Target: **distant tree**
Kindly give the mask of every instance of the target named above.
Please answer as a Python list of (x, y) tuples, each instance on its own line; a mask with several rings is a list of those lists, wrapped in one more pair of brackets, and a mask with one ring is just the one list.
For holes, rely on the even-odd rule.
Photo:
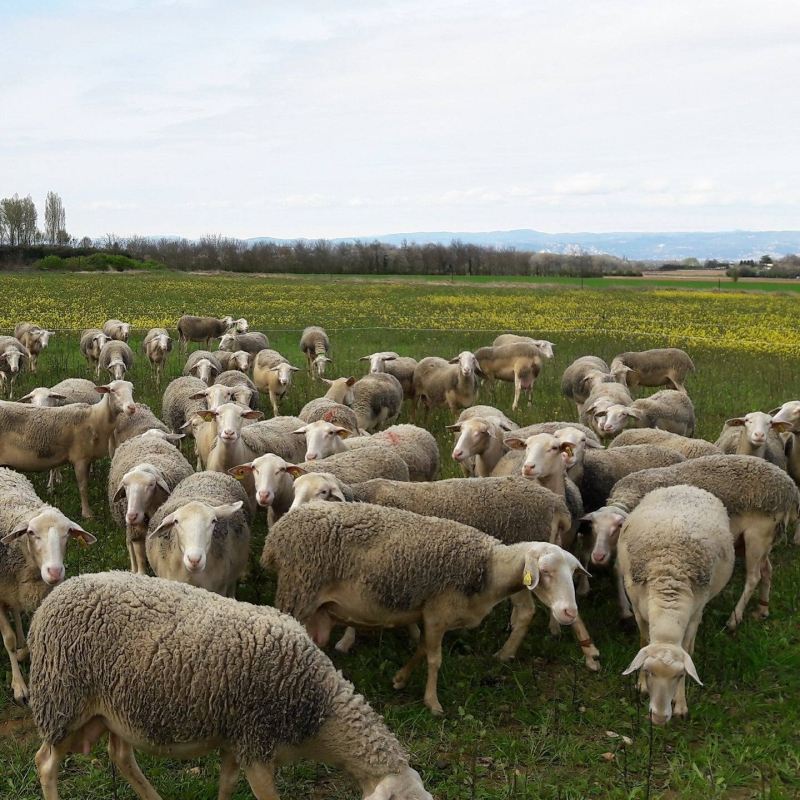
[(20, 198), (17, 193), (10, 198), (6, 198), (0, 201), (0, 209), (5, 220), (6, 234), (8, 241), (12, 246), (31, 245), (35, 243), (38, 237), (37, 224), (37, 213), (35, 205), (31, 197)]
[(122, 249), (123, 241), (116, 233), (106, 233), (101, 239), (101, 246), (105, 249), (111, 251), (118, 251)]
[(93, 240), (87, 236), (83, 236), (79, 242), (79, 247), (84, 248), (91, 248), (93, 245)]
[(736, 267), (732, 267), (726, 271), (726, 275), (731, 278), (734, 283), (739, 281), (740, 275), (740, 269)]
[(0, 244), (5, 244), (8, 238), (8, 227), (5, 215), (4, 207), (0, 203)]
[(768, 254), (764, 254), (759, 260), (759, 264), (763, 266), (769, 266), (773, 265), (773, 260)]
[(47, 242), (54, 245), (61, 243), (69, 238), (66, 234), (65, 211), (62, 199), (58, 193), (48, 191), (45, 204), (45, 218), (44, 237)]
[(699, 267), (700, 263), (698, 259), (694, 257), (689, 257), (681, 260), (681, 265), (685, 267)]

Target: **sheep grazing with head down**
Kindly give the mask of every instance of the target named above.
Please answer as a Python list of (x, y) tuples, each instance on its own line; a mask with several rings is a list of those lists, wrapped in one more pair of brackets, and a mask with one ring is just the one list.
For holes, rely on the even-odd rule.
[(225, 333), (234, 331), (245, 332), (249, 329), (246, 320), (241, 319), (235, 321), (230, 315), (221, 318), (184, 315), (177, 321), (177, 328), (179, 336), (179, 346), (188, 354), (189, 342), (202, 342), (207, 350), (211, 347), (211, 340), (222, 337)]
[(102, 330), (108, 337), (111, 340), (119, 341), (127, 343), (129, 341), (131, 328), (130, 324), (121, 321), (116, 319), (109, 319), (102, 325)]
[(687, 352), (677, 348), (666, 348), (635, 352), (627, 352), (618, 355), (611, 364), (611, 372), (624, 374), (626, 385), (634, 392), (638, 386), (651, 387), (665, 386), (686, 394), (685, 383), (687, 375), (695, 373), (695, 367)]
[(119, 340), (110, 340), (102, 347), (98, 364), (100, 371), (104, 370), (109, 374), (109, 379), (119, 381), (124, 379), (127, 372), (132, 368), (134, 361), (134, 355), (132, 350), (126, 342)]
[[(22, 704), (28, 699), (28, 691), (19, 668), (19, 662), (28, 656), (22, 625), (21, 612), (32, 613), (52, 589), (65, 578), (64, 557), (68, 539), (79, 539), (84, 546), (95, 542), (96, 538), (55, 508), (42, 502), (31, 483), (25, 476), (6, 468), (0, 468), (0, 632), (11, 663), (12, 689), (15, 702)], [(9, 611), (13, 615), (15, 626), (11, 626)]]
[(170, 353), (172, 352), (174, 343), (168, 332), (165, 328), (151, 328), (145, 336), (142, 345), (143, 350), (151, 366), (151, 371), (155, 373), (157, 382), (159, 384)]
[(170, 430), (175, 433), (184, 433), (188, 436), (193, 436), (193, 429), (190, 423), (196, 412), (206, 409), (205, 396), (197, 397), (198, 394), (208, 389), (207, 385), (201, 380), (193, 376), (183, 376), (172, 380), (166, 387), (162, 400), (162, 418)]
[(496, 346), (479, 348), (474, 354), (481, 371), (492, 388), (495, 380), (514, 382), (515, 391), (512, 410), (517, 410), (522, 390), (532, 390), (535, 381), (541, 371), (543, 354), (540, 348), (530, 343), (519, 342)]
[(437, 357), (428, 357), (421, 360), (414, 373), (414, 397), (412, 401), (412, 414), (416, 413), (416, 406), (421, 401), (424, 407), (426, 421), (430, 408), (448, 408), (455, 414), (458, 410), (474, 405), (478, 395), (478, 377), (480, 373), (480, 367), (473, 353), (464, 350), (456, 357), (448, 361)]
[(48, 347), (50, 338), (54, 335), (54, 332), (49, 331), (38, 326), (32, 323), (20, 323), (15, 326), (14, 333), (14, 337), (18, 339), (25, 349), (29, 360), (30, 368), (32, 373), (36, 375), (37, 369), (38, 359), (42, 351)]
[(308, 326), (302, 333), (300, 341), (300, 348), (307, 360), (309, 373), (315, 372), (318, 377), (323, 377), (326, 365), (334, 362), (326, 355), (330, 349), (330, 340), (323, 328), (316, 326)]
[(744, 416), (727, 420), (716, 443), (722, 452), (728, 454), (749, 455), (764, 459), (783, 469), (787, 468), (783, 441), (779, 434), (790, 431), (792, 427), (792, 423), (776, 420), (769, 414), (761, 412), (752, 412)]
[(9, 400), (13, 398), (14, 385), (25, 364), (25, 360), (28, 356), (25, 349), (17, 338), (9, 336), (0, 336), (0, 393), (5, 393), (7, 383)]
[(462, 411), (454, 425), (445, 426), (458, 435), (452, 452), (453, 459), (460, 464), (464, 476), (488, 477), (508, 449), (503, 440), (505, 433), (517, 430), (518, 426), (499, 410), (490, 406), (473, 406)]
[(554, 355), (553, 349), (554, 343), (547, 340), (535, 339), (530, 337), (513, 334), (501, 334), (494, 339), (493, 346), (496, 347), (511, 344), (521, 343), (534, 345), (541, 350), (543, 356), (547, 359), (552, 359)]
[(100, 370), (99, 361), (102, 350), (105, 345), (109, 340), (109, 337), (99, 329), (95, 328), (82, 330), (80, 341), (80, 350), (87, 362), (89, 369), (94, 370), (95, 378), (99, 376)]
[(710, 442), (700, 439), (690, 438), (666, 431), (653, 428), (631, 428), (623, 431), (609, 443), (609, 449), (626, 446), (652, 444), (674, 450), (689, 459), (712, 455), (717, 455), (723, 453), (718, 447)]
[(35, 758), (45, 799), (58, 798), (58, 767), (68, 752), (86, 752), (108, 731), (110, 759), (139, 795), (154, 800), (158, 795), (137, 766), (133, 749), (180, 758), (196, 758), (217, 750), (221, 752), (219, 799), (229, 800), (235, 791), (241, 767), (256, 797), (276, 800), (275, 767), (306, 757), (344, 769), (359, 784), (363, 800), (432, 800), (401, 747), (380, 718), (292, 618), (271, 608), (240, 603), (182, 584), (114, 572), (80, 576), (57, 589), (34, 617), (31, 632), (31, 709), (43, 742)]
[(357, 380), (352, 387), (353, 402), (352, 408), (358, 419), (358, 431), (369, 432), (377, 430), (386, 425), (390, 425), (398, 418), (403, 402), (403, 390), (399, 380), (389, 373), (371, 373)]
[(684, 716), (689, 713), (685, 693), (686, 675), (702, 685), (693, 661), (696, 636), (706, 604), (724, 588), (732, 574), (734, 555), (733, 539), (727, 514), (722, 502), (707, 491), (690, 486), (683, 485), (655, 490), (648, 494), (626, 520), (620, 534), (617, 565), (639, 627), (642, 647), (623, 675), (640, 669), (639, 688), (650, 695), (650, 716), (654, 725), (663, 725), (673, 716)]
[(196, 350), (190, 354), (185, 364), (182, 372), (183, 376), (192, 376), (200, 379), (207, 385), (213, 384), (216, 377), (223, 372), (223, 368), (220, 362), (214, 353), (206, 350)]
[(403, 390), (404, 399), (413, 399), (413, 375), (418, 363), (416, 359), (409, 357), (402, 357), (392, 351), (381, 351), (360, 358), (360, 361), (370, 361), (370, 373), (387, 373), (394, 376), (400, 383)]
[[(262, 566), (278, 575), (276, 606), (304, 623), (318, 645), (326, 646), (334, 623), (357, 627), (392, 627), (423, 623), (424, 635), (410, 662), (395, 675), (394, 687), (404, 688), (417, 661), (427, 656), (428, 674), (425, 703), (434, 714), (444, 713), (437, 697), (438, 673), (442, 656), (442, 638), (447, 630), (476, 627), (499, 601), (528, 589), (536, 594), (561, 624), (572, 624), (578, 617), (572, 574), (581, 568), (575, 556), (550, 543), (527, 542), (506, 546), (484, 533), (452, 521), (421, 516), (405, 511), (362, 503), (311, 502), (293, 510), (277, 523), (267, 538), (262, 556)], [(500, 653), (513, 655), (526, 632), (533, 614), (514, 614), (512, 634)]]
[(579, 416), (583, 413), (584, 406), (593, 390), (602, 384), (624, 383), (624, 367), (620, 372), (612, 373), (607, 363), (598, 357), (592, 356), (583, 356), (572, 363), (564, 372), (562, 378), (562, 394), (576, 404)]

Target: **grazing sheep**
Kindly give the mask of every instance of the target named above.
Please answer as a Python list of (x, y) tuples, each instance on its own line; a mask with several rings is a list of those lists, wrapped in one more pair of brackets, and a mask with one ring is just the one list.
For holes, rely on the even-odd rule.
[(20, 323), (15, 326), (14, 332), (14, 336), (24, 347), (29, 360), (30, 368), (32, 373), (36, 374), (37, 370), (38, 358), (42, 351), (48, 347), (50, 338), (55, 334), (32, 323)]
[[(237, 324), (232, 317), (228, 316), (219, 319), (212, 317), (203, 317), (184, 315), (178, 320), (177, 328), (179, 336), (179, 347), (183, 346), (184, 352), (188, 354), (189, 342), (203, 342), (206, 350), (210, 348), (212, 340), (221, 337), (226, 333), (236, 330)], [(238, 322), (245, 322), (243, 319)]]
[[(784, 446), (787, 463), (786, 469), (795, 482), (800, 487), (800, 401), (789, 401), (779, 408), (770, 412), (774, 423), (783, 423), (792, 427), (783, 429)], [(795, 543), (800, 544), (800, 529), (795, 536)]]
[(144, 338), (142, 346), (144, 352), (151, 366), (151, 371), (155, 372), (157, 383), (160, 383), (163, 371), (166, 365), (169, 355), (173, 349), (173, 341), (165, 328), (151, 328)]
[(531, 344), (535, 346), (541, 350), (543, 356), (548, 359), (552, 359), (554, 355), (553, 351), (554, 343), (547, 340), (538, 340), (530, 337), (513, 334), (501, 334), (494, 339), (493, 346), (497, 347), (505, 345), (518, 343)]
[(0, 393), (5, 394), (6, 386), (8, 382), (8, 399), (13, 399), (14, 384), (24, 365), (24, 361), (27, 357), (27, 353), (24, 347), (15, 337), (7, 336), (0, 336)]
[(80, 350), (87, 362), (89, 369), (94, 371), (96, 378), (100, 373), (100, 368), (99, 363), (100, 355), (105, 344), (109, 341), (109, 337), (99, 329), (93, 328), (82, 330), (80, 342)]
[(593, 417), (605, 438), (612, 438), (622, 432), (629, 421), (637, 428), (653, 428), (662, 429), (681, 436), (692, 437), (696, 427), (694, 405), (686, 393), (675, 390), (661, 390), (648, 397), (639, 399), (628, 405), (614, 404), (603, 406), (598, 405)]
[(689, 713), (685, 693), (686, 674), (702, 685), (693, 661), (696, 636), (706, 604), (721, 592), (731, 577), (734, 560), (734, 547), (727, 513), (722, 503), (710, 493), (692, 486), (674, 486), (649, 493), (627, 519), (621, 531), (617, 564), (640, 631), (641, 648), (623, 675), (640, 670), (639, 689), (650, 695), (650, 717), (654, 725), (663, 725), (673, 716), (685, 716)]
[(141, 435), (150, 430), (156, 430), (168, 434), (169, 430), (163, 422), (159, 420), (148, 406), (142, 403), (136, 403), (136, 414), (119, 420), (109, 439), (109, 455), (112, 459), (116, 450), (121, 445), (131, 439)]
[[(94, 543), (96, 538), (55, 508), (42, 502), (28, 478), (9, 469), (0, 468), (0, 633), (11, 663), (13, 701), (22, 704), (28, 700), (28, 691), (17, 662), (27, 659), (27, 649), (22, 627), (21, 612), (32, 613), (56, 584), (63, 580), (65, 573), (63, 560), (69, 538), (80, 539), (84, 545)], [(13, 629), (10, 620), (9, 613), (15, 618)]]
[(579, 415), (580, 421), (584, 426), (589, 427), (601, 438), (607, 437), (604, 429), (605, 417), (598, 416), (606, 409), (613, 405), (627, 407), (632, 405), (633, 401), (628, 389), (624, 386), (615, 382), (609, 383), (600, 383), (592, 389), (583, 406)]
[(353, 399), (352, 408), (356, 415), (358, 422), (358, 430), (368, 432), (379, 430), (382, 426), (393, 423), (399, 415), (403, 401), (403, 389), (399, 382), (393, 375), (386, 373), (371, 373), (356, 381), (352, 388)]
[(208, 388), (206, 384), (198, 378), (191, 376), (184, 376), (175, 379), (167, 385), (162, 400), (162, 418), (170, 430), (175, 433), (184, 433), (188, 436), (193, 436), (193, 431), (190, 423), (196, 412), (206, 409), (205, 393), (198, 398), (199, 393), (204, 393)]
[[(788, 475), (779, 468), (755, 457), (739, 455), (717, 455), (693, 459), (667, 467), (639, 471), (625, 477), (616, 484), (604, 507), (592, 514), (592, 525), (595, 543), (592, 559), (597, 563), (609, 563), (615, 551), (620, 529), (626, 518), (648, 492), (665, 487), (686, 484), (709, 491), (723, 502), (730, 518), (731, 530), (735, 541), (741, 537), (744, 543), (746, 578), (744, 590), (728, 622), (729, 628), (735, 629), (742, 620), (745, 607), (756, 587), (760, 584), (758, 608), (752, 615), (757, 619), (768, 617), (772, 567), (769, 556), (777, 531), (795, 522), (800, 512), (800, 492)], [(631, 616), (621, 588), (620, 601), (623, 617)]]
[(584, 406), (593, 389), (602, 384), (624, 383), (624, 372), (613, 374), (604, 360), (594, 356), (583, 356), (572, 363), (565, 371), (562, 377), (562, 394), (569, 399), (576, 403), (578, 415), (582, 414)]
[(425, 704), (435, 714), (444, 713), (437, 697), (437, 679), (442, 656), (442, 637), (447, 630), (476, 627), (498, 602), (514, 595), (516, 611), (511, 635), (499, 654), (503, 658), (513, 657), (532, 619), (534, 608), (530, 598), (517, 599), (526, 589), (537, 594), (560, 624), (572, 624), (579, 617), (573, 588), (573, 573), (582, 569), (576, 558), (553, 543), (525, 542), (508, 546), (475, 529), (447, 520), (424, 517), (406, 511), (362, 503), (313, 502), (292, 510), (277, 523), (266, 539), (261, 565), (278, 575), (276, 606), (304, 623), (318, 645), (325, 647), (334, 623), (357, 627), (389, 627), (423, 623), (424, 635), (409, 663), (394, 676), (394, 687), (400, 689), (408, 683), (414, 665), (425, 655), (429, 664)]
[(330, 349), (330, 341), (328, 335), (320, 326), (308, 326), (302, 333), (300, 341), (300, 348), (307, 360), (309, 373), (315, 370), (318, 377), (323, 377), (326, 364), (334, 362), (326, 355)]
[(262, 350), (269, 348), (269, 342), (268, 338), (264, 333), (258, 332), (249, 332), (244, 334), (227, 333), (222, 336), (219, 344), (218, 351), (226, 351), (231, 352), (244, 351), (253, 356)]
[(129, 342), (131, 326), (129, 324), (116, 319), (109, 319), (102, 325), (102, 331), (107, 335), (110, 340), (120, 341), (125, 343)]
[(677, 348), (666, 348), (619, 354), (611, 363), (611, 372), (615, 373), (619, 370), (623, 370), (626, 385), (634, 392), (639, 386), (650, 387), (664, 386), (685, 393), (685, 381), (688, 374), (695, 372), (695, 367), (687, 352)]
[(535, 381), (541, 371), (543, 354), (539, 347), (529, 343), (519, 342), (497, 346), (479, 348), (474, 354), (482, 372), (491, 386), (495, 379), (514, 383), (515, 391), (512, 410), (517, 410), (522, 390), (532, 390)]
[(213, 384), (216, 377), (223, 373), (223, 368), (216, 355), (206, 350), (197, 350), (190, 354), (185, 364), (182, 372), (183, 376), (192, 376), (200, 379), (207, 385)]
[(224, 371), (232, 370), (246, 373), (250, 365), (250, 354), (242, 349), (234, 352), (230, 352), (222, 350), (218, 350), (215, 354)]
[(764, 459), (782, 469), (786, 469), (786, 459), (783, 441), (778, 434), (791, 430), (791, 423), (774, 420), (771, 415), (761, 412), (751, 412), (745, 416), (727, 420), (716, 445), (723, 453), (730, 454), (749, 455)]
[[(110, 758), (138, 795), (154, 799), (158, 795), (137, 766), (133, 749), (194, 758), (221, 750), (219, 798), (231, 798), (242, 766), (255, 797), (276, 799), (274, 767), (302, 758), (316, 759), (344, 769), (357, 781), (366, 800), (432, 800), (401, 747), (380, 718), (292, 618), (268, 607), (240, 603), (172, 582), (115, 572), (80, 576), (59, 588), (34, 617), (31, 633), (31, 707), (43, 742), (36, 759), (45, 798), (56, 798), (59, 765), (68, 752), (88, 750), (108, 729)], [(108, 709), (114, 709), (113, 723), (108, 721)]]
[(255, 360), (253, 370), (253, 382), (258, 391), (263, 394), (269, 394), (274, 416), (279, 416), (279, 406), (291, 386), (292, 374), (300, 369), (292, 366), (287, 359), (275, 350), (267, 349), (259, 352)]
[(48, 471), (69, 462), (73, 464), (80, 494), (83, 518), (93, 517), (88, 500), (88, 475), (90, 465), (94, 460), (108, 456), (110, 436), (122, 414), (133, 415), (137, 412), (132, 397), (133, 385), (126, 381), (114, 381), (108, 385), (95, 387), (95, 391), (103, 395), (101, 402), (92, 406), (77, 404), (56, 408), (39, 408), (13, 403), (0, 403), (0, 464), (24, 471)]
[(431, 408), (448, 408), (454, 413), (459, 409), (466, 408), (474, 404), (478, 395), (478, 375), (480, 368), (475, 356), (470, 351), (464, 351), (449, 361), (435, 357), (428, 357), (421, 360), (414, 373), (414, 397), (412, 401), (412, 414), (416, 413), (417, 403), (421, 401), (425, 408), (425, 420)]
[(387, 373), (394, 376), (400, 383), (403, 390), (404, 399), (413, 399), (413, 375), (418, 363), (416, 359), (408, 357), (402, 357), (392, 351), (383, 351), (359, 358), (362, 361), (370, 361), (370, 373)]
[(232, 402), (248, 406), (254, 410), (258, 409), (259, 394), (252, 380), (246, 375), (236, 370), (227, 370), (219, 375), (214, 382), (214, 386), (226, 386), (236, 389)]
[(133, 352), (126, 342), (119, 340), (107, 341), (100, 354), (98, 365), (100, 370), (104, 370), (108, 373), (110, 380), (120, 381), (124, 379), (127, 371), (131, 369), (133, 365), (134, 357)]
[(440, 456), (437, 442), (431, 433), (415, 425), (405, 424), (392, 426), (371, 436), (349, 437), (345, 443), (338, 437), (334, 440), (350, 451), (366, 447), (381, 446), (393, 450), (407, 464), (411, 482), (433, 481), (438, 473)]
[(113, 455), (108, 478), (108, 500), (112, 516), (117, 524), (126, 531), (126, 539), (132, 572), (146, 574), (145, 540), (150, 519), (182, 480), (193, 473), (191, 465), (172, 444), (152, 436), (138, 436), (123, 443)]
[(246, 570), (249, 550), (251, 515), (247, 494), (238, 481), (228, 475), (215, 472), (193, 473), (181, 481), (151, 518), (146, 543), (147, 558), (156, 576), (200, 587), (225, 596), (234, 597), (236, 584)]
[(607, 447), (616, 448), (624, 446), (652, 444), (674, 450), (689, 459), (710, 455), (716, 455), (722, 452), (717, 446), (705, 440), (690, 438), (654, 428), (631, 428), (621, 432)]

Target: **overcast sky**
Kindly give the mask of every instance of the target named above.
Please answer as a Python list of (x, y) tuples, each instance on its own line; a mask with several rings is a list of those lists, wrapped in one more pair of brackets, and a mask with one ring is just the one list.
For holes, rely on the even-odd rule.
[(800, 229), (800, 4), (795, 0), (324, 0), (0, 0), (0, 196), (32, 194), (41, 212), (48, 189), (62, 194), (72, 235), (133, 234), (332, 237), (426, 230), (480, 231), (526, 227), (549, 231)]

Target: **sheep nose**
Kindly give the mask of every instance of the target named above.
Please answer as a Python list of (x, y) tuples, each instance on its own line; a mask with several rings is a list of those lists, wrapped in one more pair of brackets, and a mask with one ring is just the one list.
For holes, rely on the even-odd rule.
[(564, 604), (561, 610), (563, 616), (571, 622), (577, 618), (577, 607), (573, 605), (569, 604)]
[(127, 415), (131, 416), (135, 415), (136, 411), (136, 409), (135, 405), (131, 404), (125, 406), (125, 411)]
[(307, 453), (306, 455), (306, 459), (311, 461), (317, 459), (317, 454), (315, 453)]
[(757, 442), (762, 442), (766, 439), (765, 438), (764, 434), (760, 433), (757, 433), (753, 435), (753, 440)]
[(197, 555), (189, 555), (187, 554), (186, 558), (189, 564), (193, 568), (197, 568), (201, 561), (201, 556)]
[(268, 492), (258, 492), (257, 498), (259, 503), (263, 505), (270, 503), (271, 499), (271, 493), (267, 491)]
[(536, 471), (536, 469), (534, 466), (528, 465), (524, 465), (523, 471), (525, 475), (533, 476)]
[(138, 522), (139, 518), (139, 512), (135, 511), (129, 511), (127, 514), (127, 518), (129, 522), (134, 523)]
[(233, 430), (229, 429), (225, 429), (224, 432), (224, 436), (228, 438), (233, 438), (235, 434)]
[(455, 449), (453, 452), (453, 458), (457, 460), (458, 460), (462, 457), (463, 453), (464, 452), (460, 449)]
[(669, 719), (668, 715), (664, 715), (654, 711), (651, 711), (651, 720), (654, 725), (659, 726), (664, 725)]
[(603, 553), (592, 553), (592, 559), (593, 563), (600, 565), (606, 562), (607, 558), (607, 554)]
[(61, 581), (63, 574), (63, 567), (48, 567), (47, 569), (48, 577), (51, 583), (57, 583)]

